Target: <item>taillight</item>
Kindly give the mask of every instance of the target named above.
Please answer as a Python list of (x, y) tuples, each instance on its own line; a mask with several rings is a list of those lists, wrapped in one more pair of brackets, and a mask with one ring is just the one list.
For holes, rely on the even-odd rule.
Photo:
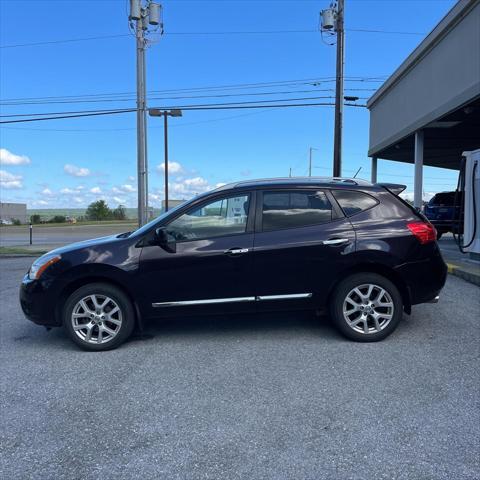
[(412, 222), (407, 224), (408, 228), (421, 244), (425, 244), (433, 242), (437, 239), (437, 234), (436, 230), (432, 224), (424, 222)]

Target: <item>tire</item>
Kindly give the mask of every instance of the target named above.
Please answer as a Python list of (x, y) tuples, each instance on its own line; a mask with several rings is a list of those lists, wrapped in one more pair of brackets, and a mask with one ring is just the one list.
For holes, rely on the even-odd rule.
[[(365, 272), (351, 275), (342, 281), (336, 288), (331, 299), (330, 308), (331, 317), (335, 325), (342, 334), (352, 340), (362, 342), (372, 342), (382, 340), (392, 333), (398, 325), (403, 316), (403, 303), (400, 293), (395, 285), (388, 279), (378, 274)], [(370, 290), (369, 300), (366, 299)], [(357, 292), (363, 295), (361, 297)]]
[(133, 306), (127, 295), (117, 288), (106, 283), (92, 283), (81, 287), (71, 294), (65, 303), (63, 311), (63, 325), (72, 341), (82, 348), (89, 351), (102, 351), (114, 349), (128, 339), (132, 332), (135, 325), (135, 316)]

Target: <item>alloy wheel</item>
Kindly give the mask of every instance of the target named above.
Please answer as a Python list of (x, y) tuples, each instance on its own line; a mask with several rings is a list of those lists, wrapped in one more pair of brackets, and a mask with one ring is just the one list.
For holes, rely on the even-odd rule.
[(87, 343), (98, 344), (104, 344), (116, 337), (120, 330), (122, 325), (122, 312), (118, 304), (112, 298), (105, 295), (97, 294), (92, 294), (83, 298), (76, 303), (72, 311), (71, 318), (72, 326), (75, 333), (80, 339)]
[(387, 290), (375, 284), (362, 284), (352, 289), (347, 295), (343, 303), (343, 316), (349, 327), (355, 331), (362, 334), (375, 334), (385, 329), (392, 319), (394, 314), (394, 304), (391, 296)]

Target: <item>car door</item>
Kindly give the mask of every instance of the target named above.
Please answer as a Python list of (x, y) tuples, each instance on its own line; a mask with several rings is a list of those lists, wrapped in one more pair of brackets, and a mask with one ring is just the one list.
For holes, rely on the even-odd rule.
[(227, 311), (239, 311), (248, 310), (248, 304), (254, 304), (254, 287), (252, 281), (252, 265), (254, 201), (250, 192), (218, 195), (178, 215), (165, 226), (165, 231), (170, 241), (168, 250), (156, 245), (143, 247), (140, 263), (140, 275), (146, 303), (145, 307), (153, 316), (211, 312), (220, 308)]
[(259, 309), (270, 309), (283, 308), (287, 305), (293, 308), (314, 307), (323, 307), (327, 295), (337, 276), (349, 263), (349, 254), (355, 251), (355, 233), (352, 226), (328, 191), (317, 188), (275, 189), (258, 192), (256, 216), (256, 230), (254, 246), (254, 268), (255, 292)]

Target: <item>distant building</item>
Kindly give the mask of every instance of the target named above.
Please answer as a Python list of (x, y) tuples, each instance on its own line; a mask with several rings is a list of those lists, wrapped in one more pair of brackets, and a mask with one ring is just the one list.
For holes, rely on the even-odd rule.
[(19, 220), (22, 223), (29, 223), (29, 218), (27, 215), (27, 205), (22, 203), (8, 203), (0, 202), (0, 220), (5, 221)]
[[(185, 200), (181, 200), (169, 199), (168, 202), (168, 209), (171, 209), (176, 206), (185, 202)], [(161, 205), (161, 209), (163, 213), (165, 210), (165, 200), (162, 200)]]

